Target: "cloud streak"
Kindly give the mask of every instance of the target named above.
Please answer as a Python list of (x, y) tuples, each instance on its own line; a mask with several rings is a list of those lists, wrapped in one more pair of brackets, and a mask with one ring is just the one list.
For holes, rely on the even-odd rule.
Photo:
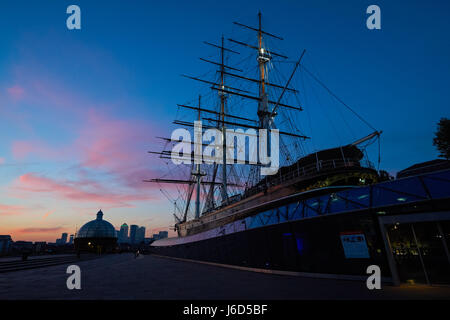
[(16, 232), (21, 233), (42, 233), (57, 232), (65, 229), (61, 227), (59, 227), (35, 228), (31, 227), (33, 228), (29, 228), (17, 229)]
[(122, 120), (103, 115), (97, 111), (91, 110), (87, 114), (85, 123), (79, 130), (76, 139), (63, 148), (56, 148), (43, 141), (32, 140), (28, 141), (21, 140), (15, 141), (11, 144), (11, 150), (14, 157), (21, 160), (31, 157), (38, 157), (42, 159), (68, 161), (75, 159), (78, 163), (68, 169), (70, 175), (76, 175), (70, 180), (65, 180), (31, 172), (21, 175), (15, 184), (16, 190), (37, 193), (48, 193), (57, 198), (68, 200), (104, 204), (114, 207), (128, 207), (133, 206), (131, 202), (152, 200), (158, 198), (151, 195), (152, 190), (159, 190), (157, 185), (145, 183), (141, 181), (149, 176), (158, 176), (158, 172), (149, 168), (151, 158), (147, 157), (146, 146), (151, 144), (151, 134), (149, 130), (150, 124), (137, 120)]
[(151, 196), (146, 194), (124, 193), (112, 192), (100, 186), (96, 183), (87, 180), (83, 181), (60, 181), (32, 173), (28, 173), (19, 177), (19, 181), (16, 185), (16, 188), (23, 191), (38, 193), (46, 193), (51, 194), (56, 197), (74, 201), (78, 201), (111, 205), (111, 207), (128, 207), (132, 206), (129, 202), (135, 201), (152, 200)]
[(50, 215), (54, 213), (53, 211), (48, 211), (50, 212), (46, 212), (43, 216), (42, 218), (44, 219), (48, 217)]
[(25, 208), (21, 206), (11, 205), (0, 204), (0, 216), (10, 216), (21, 215), (25, 209)]

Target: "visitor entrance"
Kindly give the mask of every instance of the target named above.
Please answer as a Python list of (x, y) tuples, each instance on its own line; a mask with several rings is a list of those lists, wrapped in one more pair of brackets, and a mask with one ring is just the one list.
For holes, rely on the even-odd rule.
[(398, 281), (403, 283), (436, 285), (437, 284), (443, 284), (450, 285), (450, 257), (449, 253), (450, 241), (450, 220), (440, 220), (449, 213), (439, 216), (435, 213), (427, 214), (416, 214), (400, 216), (388, 216), (380, 219), (389, 250), (388, 256), (394, 281), (396, 277)]

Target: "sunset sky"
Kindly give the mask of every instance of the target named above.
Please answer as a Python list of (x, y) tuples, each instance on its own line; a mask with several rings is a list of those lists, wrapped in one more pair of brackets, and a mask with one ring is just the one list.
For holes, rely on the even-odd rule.
[[(0, 5), (0, 234), (10, 234), (14, 240), (54, 241), (64, 232), (72, 233), (84, 223), (95, 218), (96, 213), (101, 207), (105, 218), (117, 228), (123, 223), (144, 225), (148, 236), (173, 224), (172, 205), (161, 193), (157, 185), (143, 183), (142, 179), (157, 177), (164, 164), (146, 151), (162, 148), (155, 136), (169, 136), (174, 127), (171, 123), (177, 111), (176, 104), (195, 98), (198, 85), (180, 77), (181, 73), (201, 74), (209, 69), (197, 59), (206, 51), (201, 41), (216, 42), (222, 33), (235, 32), (232, 21), (255, 25), (257, 11), (261, 10), (270, 32), (284, 35), (283, 52), (295, 57), (304, 47), (309, 51), (305, 63), (313, 64), (329, 87), (384, 133), (382, 137), (382, 168), (393, 173), (417, 162), (430, 160), (438, 157), (431, 140), (440, 117), (450, 116), (448, 78), (450, 72), (449, 1), (376, 1), (382, 11), (382, 30), (370, 31), (365, 26), (365, 10), (371, 1), (303, 1), (297, 0), (263, 1), (126, 1), (42, 0), (38, 1), (4, 0)], [(73, 3), (79, 5), (82, 13), (82, 30), (66, 29), (66, 8)]]

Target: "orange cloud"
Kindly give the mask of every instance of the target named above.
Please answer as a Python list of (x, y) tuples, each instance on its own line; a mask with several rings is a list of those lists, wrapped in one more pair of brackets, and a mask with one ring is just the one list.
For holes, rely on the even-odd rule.
[(26, 228), (14, 230), (17, 232), (20, 233), (42, 233), (55, 232), (60, 231), (65, 229), (61, 227), (50, 227), (48, 228)]
[(45, 213), (42, 218), (44, 219), (48, 217), (49, 215), (53, 213), (53, 211), (48, 211), (50, 212)]

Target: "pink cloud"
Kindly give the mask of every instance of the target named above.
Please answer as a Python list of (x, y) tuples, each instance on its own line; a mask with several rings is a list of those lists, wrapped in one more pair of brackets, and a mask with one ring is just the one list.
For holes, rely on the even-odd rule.
[(20, 206), (0, 204), (0, 216), (10, 216), (19, 215), (23, 213), (24, 208)]
[(65, 112), (69, 112), (74, 115), (82, 116), (85, 108), (94, 107), (91, 101), (86, 100), (78, 94), (67, 90), (59, 84), (54, 82), (44, 81), (40, 74), (30, 82), (30, 100), (40, 104), (45, 101), (44, 107), (53, 109), (59, 111), (64, 110)]
[[(69, 180), (55, 179), (48, 175), (44, 176), (33, 173), (24, 174), (16, 181), (14, 190), (22, 192), (47, 193), (55, 197), (67, 200), (87, 202), (104, 205), (111, 208), (116, 207), (127, 207), (134, 206), (134, 201), (146, 201), (160, 198), (159, 185), (142, 182), (142, 180), (160, 175), (155, 169), (150, 169), (151, 159), (146, 152), (152, 142), (152, 133), (147, 129), (151, 127), (148, 123), (138, 120), (123, 120), (110, 117), (91, 110), (86, 117), (84, 125), (80, 128), (76, 139), (61, 148), (52, 147), (43, 141), (13, 141), (12, 146), (12, 155), (19, 160), (30, 156), (51, 160), (76, 161), (80, 163), (67, 169), (68, 176), (73, 177)], [(154, 196), (152, 191), (157, 191), (158, 195)]]
[(25, 228), (16, 230), (16, 232), (21, 233), (40, 233), (55, 232), (65, 230), (61, 227), (49, 227), (47, 228)]
[(80, 115), (85, 107), (92, 107), (91, 103), (82, 97), (79, 93), (72, 90), (68, 90), (61, 80), (61, 76), (50, 72), (45, 68), (43, 64), (39, 62), (39, 58), (27, 55), (27, 57), (22, 57), (21, 61), (11, 67), (14, 81), (19, 84), (7, 89), (9, 96), (16, 100), (22, 99), (36, 107), (48, 109), (55, 111), (59, 111), (70, 112), (74, 115)]
[(53, 226), (51, 227), (31, 227), (13, 228), (9, 228), (0, 230), (0, 233), (5, 234), (10, 234), (14, 241), (18, 241), (22, 240), (29, 241), (48, 241), (51, 239), (53, 242), (59, 235), (60, 237), (61, 232), (68, 232), (68, 229), (60, 226)]
[(28, 141), (14, 141), (12, 144), (12, 151), (11, 149), (14, 158), (18, 159), (22, 159), (26, 157), (30, 153), (38, 151), (34, 144)]
[(77, 140), (75, 149), (79, 150), (83, 160), (82, 164), (85, 168), (106, 170), (114, 176), (119, 183), (134, 189), (160, 189), (156, 184), (142, 183), (142, 180), (160, 175), (159, 169), (153, 158), (148, 155), (147, 151), (151, 149), (156, 149), (154, 137), (157, 135), (154, 124), (139, 120), (121, 120), (112, 118), (91, 110), (85, 127), (81, 132), (79, 139)]
[[(57, 199), (86, 202), (94, 204), (100, 203), (105, 207), (121, 207), (134, 206), (136, 201), (146, 201), (160, 198), (159, 185), (146, 183), (141, 180), (160, 175), (147, 151), (153, 149), (154, 137), (161, 129), (156, 128), (157, 124), (138, 118), (119, 118), (111, 114), (111, 110), (117, 110), (119, 105), (125, 107), (133, 102), (125, 100), (118, 104), (94, 100), (70, 88), (43, 69), (37, 63), (30, 68), (19, 64), (15, 69), (16, 83), (21, 84), (8, 89), (8, 93), (30, 104), (54, 115), (64, 114), (64, 119), (70, 119), (63, 128), (65, 136), (73, 137), (55, 145), (47, 140), (40, 139), (34, 131), (32, 134), (33, 138), (12, 141), (10, 145), (13, 158), (17, 160), (32, 159), (46, 160), (50, 162), (68, 163), (68, 168), (64, 170), (69, 180), (61, 178), (61, 173), (55, 174), (51, 172), (45, 174), (25, 173), (15, 181), (12, 190), (19, 198), (27, 197), (32, 194), (48, 194)], [(158, 193), (155, 197), (153, 191)]]
[(145, 146), (144, 141), (150, 141), (151, 137), (149, 130), (150, 124), (141, 122), (138, 120), (131, 121), (115, 119), (101, 115), (96, 112), (91, 110), (88, 115), (88, 120), (85, 127), (81, 129), (79, 138), (76, 143), (84, 155), (83, 165), (93, 168), (101, 168), (115, 169), (126, 166), (131, 161), (141, 161), (145, 152)]
[(15, 100), (17, 100), (21, 99), (24, 95), (25, 90), (21, 87), (17, 85), (14, 86), (9, 88), (7, 88), (7, 91), (11, 97)]
[(86, 121), (78, 130), (76, 139), (59, 148), (48, 145), (46, 142), (38, 140), (21, 140), (13, 141), (11, 145), (11, 151), (14, 157), (21, 160), (29, 156), (37, 157), (50, 160), (75, 160), (80, 162), (78, 166), (79, 174), (90, 175), (89, 171), (101, 172), (107, 174), (118, 184), (134, 189), (151, 189), (154, 185), (142, 182), (142, 180), (159, 174), (150, 169), (152, 159), (147, 152), (154, 143), (154, 134), (149, 129), (154, 127), (150, 123), (135, 119), (127, 120), (118, 119), (103, 115), (91, 109), (86, 116)]
[(0, 158), (0, 165), (5, 163), (5, 159), (1, 157)]
[(95, 182), (85, 181), (82, 182), (78, 181), (59, 181), (49, 178), (37, 175), (33, 173), (29, 173), (22, 175), (16, 183), (17, 189), (25, 191), (41, 193), (47, 193), (52, 194), (58, 197), (74, 201), (91, 202), (103, 204), (108, 204), (114, 207), (127, 207), (132, 206), (127, 202), (149, 200), (153, 198), (150, 195), (141, 193), (112, 192), (106, 189), (102, 188)]
[(37, 157), (44, 159), (59, 160), (68, 158), (69, 154), (68, 152), (68, 148), (55, 148), (50, 146), (46, 143), (42, 141), (36, 140), (17, 140), (12, 142), (11, 149), (12, 154), (14, 158), (18, 160), (22, 160), (31, 155)]

